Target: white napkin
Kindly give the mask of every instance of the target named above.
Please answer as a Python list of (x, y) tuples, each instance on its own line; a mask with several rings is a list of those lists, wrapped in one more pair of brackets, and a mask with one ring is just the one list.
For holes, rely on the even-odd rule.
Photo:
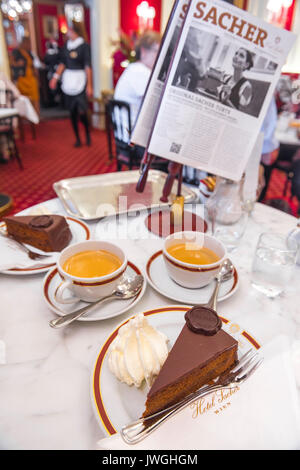
[(97, 448), (103, 450), (241, 450), (285, 450), (300, 449), (300, 422), (298, 397), (288, 337), (279, 336), (259, 351), (264, 358), (263, 363), (249, 379), (241, 385), (239, 390), (231, 396), (225, 397), (218, 395), (219, 401), (216, 397), (213, 406), (212, 395), (204, 398), (201, 411), (195, 407), (188, 407), (165, 423), (152, 434), (138, 444), (132, 445), (126, 445), (119, 434), (98, 441)]
[(15, 242), (11, 240), (0, 235), (0, 251), (1, 255), (0, 260), (0, 272), (15, 268), (35, 268), (37, 267), (51, 264), (56, 263), (59, 253), (57, 252), (46, 253), (34, 247), (28, 246), (28, 248), (35, 252), (42, 254), (50, 255), (45, 258), (33, 260), (29, 258), (28, 254)]

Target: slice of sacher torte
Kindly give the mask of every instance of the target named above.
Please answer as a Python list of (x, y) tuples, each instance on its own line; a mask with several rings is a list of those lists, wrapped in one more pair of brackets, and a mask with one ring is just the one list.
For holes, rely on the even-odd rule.
[(51, 252), (60, 251), (68, 245), (72, 237), (70, 229), (65, 217), (58, 215), (42, 215), (38, 216), (12, 216), (4, 217), (3, 220), (6, 224), (8, 235), (16, 240), (30, 245), (47, 252)]
[(237, 341), (222, 329), (222, 321), (214, 310), (198, 306), (186, 312), (185, 317), (186, 322), (148, 394), (145, 406), (144, 417), (154, 414), (181, 400), (204, 385), (208, 383), (233, 366), (237, 360), (237, 353), (238, 345)]

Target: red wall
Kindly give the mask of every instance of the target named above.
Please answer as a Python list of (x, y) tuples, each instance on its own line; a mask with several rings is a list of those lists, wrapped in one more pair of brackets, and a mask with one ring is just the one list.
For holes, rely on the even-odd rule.
[[(120, 0), (121, 27), (122, 31), (129, 35), (133, 31), (138, 31), (138, 18), (136, 12), (136, 7), (140, 4), (142, 0)], [(154, 19), (154, 30), (160, 32), (161, 16), (161, 0), (147, 0), (150, 6), (154, 7), (156, 10), (156, 16)]]
[[(42, 57), (44, 56), (46, 48), (46, 43), (48, 39), (44, 37), (43, 30), (43, 16), (55, 16), (59, 20), (58, 16), (60, 12), (59, 11), (57, 6), (52, 4), (45, 4), (39, 3), (41, 4), (37, 4), (37, 11), (39, 27), (40, 35), (40, 49)], [(88, 38), (90, 41), (90, 11), (88, 8), (84, 8), (84, 16), (85, 26)], [(62, 46), (64, 42), (64, 37), (59, 30), (59, 37), (58, 42), (59, 46)]]
[[(40, 50), (43, 58), (46, 48), (45, 46), (48, 39), (44, 37), (43, 30), (43, 16), (53, 16), (58, 18), (58, 9), (56, 5), (44, 4), (38, 4), (37, 7), (38, 18), (40, 35)], [(63, 45), (63, 39), (61, 34), (59, 31), (59, 45)]]
[(285, 29), (290, 30), (292, 29), (293, 17), (294, 17), (295, 5), (296, 1), (294, 0), (288, 11), (288, 15), (287, 20), (285, 24)]

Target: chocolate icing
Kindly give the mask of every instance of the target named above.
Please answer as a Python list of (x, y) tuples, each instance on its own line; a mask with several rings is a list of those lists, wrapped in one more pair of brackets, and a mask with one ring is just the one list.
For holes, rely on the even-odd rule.
[(211, 308), (200, 306), (196, 306), (186, 312), (185, 317), (186, 323), (189, 329), (195, 333), (200, 334), (207, 336), (212, 336), (216, 334), (220, 330), (222, 326), (222, 321), (215, 311)]
[(51, 216), (47, 215), (43, 215), (41, 216), (37, 216), (33, 217), (29, 224), (32, 228), (47, 228), (51, 225), (53, 224), (53, 219)]
[(166, 360), (160, 372), (150, 390), (148, 394), (149, 398), (168, 386), (173, 383), (177, 383), (180, 378), (186, 376), (199, 367), (203, 367), (220, 354), (231, 349), (237, 349), (237, 341), (222, 329), (218, 331), (215, 335), (210, 336), (206, 336), (202, 334), (197, 334), (191, 331), (186, 324), (185, 324)]
[(54, 214), (49, 215), (35, 216), (9, 216), (2, 219), (6, 223), (8, 234), (17, 240), (48, 252), (55, 251), (60, 251), (68, 245), (72, 237), (70, 229), (65, 217)]

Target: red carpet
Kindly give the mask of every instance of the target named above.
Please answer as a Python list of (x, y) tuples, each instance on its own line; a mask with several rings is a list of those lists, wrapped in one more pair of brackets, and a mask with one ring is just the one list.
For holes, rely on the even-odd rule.
[(109, 162), (105, 131), (92, 130), (92, 147), (83, 146), (79, 148), (73, 148), (74, 138), (69, 120), (50, 120), (39, 123), (36, 130), (36, 140), (32, 138), (30, 128), (26, 126), (25, 142), (18, 141), (18, 146), (24, 167), (21, 171), (16, 160), (0, 165), (0, 192), (9, 194), (13, 198), (14, 206), (10, 214), (11, 215), (37, 203), (43, 202), (57, 196), (52, 187), (53, 183), (62, 179), (79, 176), (98, 174), (116, 171), (115, 163)]

